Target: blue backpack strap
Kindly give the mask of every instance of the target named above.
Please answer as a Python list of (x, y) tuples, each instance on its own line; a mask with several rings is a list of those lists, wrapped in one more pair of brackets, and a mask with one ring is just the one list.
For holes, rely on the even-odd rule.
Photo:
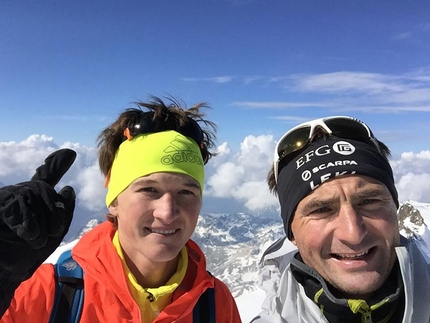
[(214, 288), (208, 288), (200, 297), (193, 311), (193, 323), (216, 323), (216, 314), (215, 299), (215, 295)]
[[(193, 323), (216, 323), (216, 315), (215, 292), (215, 288), (208, 288), (199, 298), (199, 299), (193, 310)], [(209, 271), (207, 272), (212, 275)]]
[(72, 258), (70, 249), (62, 253), (54, 266), (55, 270), (56, 288), (54, 302), (50, 318), (49, 323), (78, 323), (80, 319), (84, 297), (83, 270), (76, 261)]

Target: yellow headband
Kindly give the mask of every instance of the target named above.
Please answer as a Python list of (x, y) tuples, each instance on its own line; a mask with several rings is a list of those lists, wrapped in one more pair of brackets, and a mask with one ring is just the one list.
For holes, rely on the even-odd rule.
[(130, 185), (136, 179), (153, 173), (162, 172), (169, 172), (185, 174), (190, 176), (199, 182), (200, 190), (203, 191), (204, 179), (204, 166), (200, 149), (195, 141), (172, 130), (162, 132), (138, 135), (131, 140), (127, 140), (122, 143), (117, 151), (112, 165), (106, 198), (106, 204), (109, 207), (116, 197)]

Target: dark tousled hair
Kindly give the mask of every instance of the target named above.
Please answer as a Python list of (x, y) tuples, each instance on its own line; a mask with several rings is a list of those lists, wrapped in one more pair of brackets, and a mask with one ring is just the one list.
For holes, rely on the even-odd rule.
[(97, 140), (99, 151), (99, 166), (103, 175), (107, 175), (112, 164), (117, 150), (121, 144), (126, 138), (123, 131), (128, 127), (131, 120), (138, 120), (143, 113), (153, 111), (153, 120), (162, 124), (165, 119), (167, 114), (175, 119), (178, 125), (183, 126), (190, 118), (196, 121), (202, 129), (203, 133), (203, 143), (202, 152), (206, 153), (208, 161), (215, 153), (210, 151), (215, 145), (215, 139), (216, 125), (212, 122), (203, 118), (205, 114), (199, 110), (203, 108), (211, 108), (205, 103), (199, 103), (187, 109), (184, 103), (179, 102), (176, 98), (168, 98), (169, 101), (167, 105), (162, 99), (151, 95), (151, 99), (148, 103), (140, 101), (133, 103), (137, 106), (134, 108), (129, 108), (122, 112), (117, 119), (100, 133)]
[[(167, 120), (166, 115), (169, 119), (169, 122), (173, 122), (181, 127), (189, 121), (189, 118), (195, 121), (201, 127), (203, 135), (203, 141), (200, 146), (202, 154), (205, 158), (205, 163), (211, 158), (217, 154), (211, 150), (215, 145), (215, 141), (216, 125), (211, 121), (204, 119), (205, 114), (200, 110), (204, 108), (211, 108), (205, 103), (199, 103), (188, 109), (183, 102), (171, 97), (167, 98), (167, 103), (155, 96), (151, 96), (148, 102), (139, 101), (134, 103), (136, 107), (127, 109), (121, 113), (117, 119), (100, 133), (97, 139), (99, 166), (103, 175), (107, 176), (114, 160), (116, 152), (123, 141), (127, 140), (124, 131), (129, 125), (132, 120), (139, 120), (142, 115), (147, 112), (154, 112), (152, 120), (158, 124), (162, 124)], [(116, 230), (118, 224), (117, 219), (109, 213), (105, 216), (113, 224)]]

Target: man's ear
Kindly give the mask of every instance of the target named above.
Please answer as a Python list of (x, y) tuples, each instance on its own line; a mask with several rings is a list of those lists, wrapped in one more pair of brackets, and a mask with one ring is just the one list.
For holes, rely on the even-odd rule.
[(291, 239), (292, 244), (296, 246), (297, 248), (297, 244), (293, 235)]
[(118, 214), (117, 203), (112, 203), (109, 207), (109, 213), (114, 216), (118, 216)]

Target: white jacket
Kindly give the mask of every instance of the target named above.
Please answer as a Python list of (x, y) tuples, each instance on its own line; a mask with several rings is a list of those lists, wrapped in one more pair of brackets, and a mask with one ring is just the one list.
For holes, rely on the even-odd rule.
[[(306, 294), (302, 285), (298, 283), (291, 272), (290, 262), (297, 252), (288, 239), (284, 238), (271, 245), (262, 259), (259, 277), (259, 286), (266, 291), (266, 298), (263, 303), (261, 313), (251, 323), (258, 323), (266, 322), (275, 323), (315, 323), (328, 322), (318, 307)], [(396, 248), (397, 255), (403, 280), (405, 295), (405, 308), (402, 323), (430, 323), (430, 265), (423, 256), (416, 244), (418, 236), (411, 239), (402, 239), (402, 246)]]

